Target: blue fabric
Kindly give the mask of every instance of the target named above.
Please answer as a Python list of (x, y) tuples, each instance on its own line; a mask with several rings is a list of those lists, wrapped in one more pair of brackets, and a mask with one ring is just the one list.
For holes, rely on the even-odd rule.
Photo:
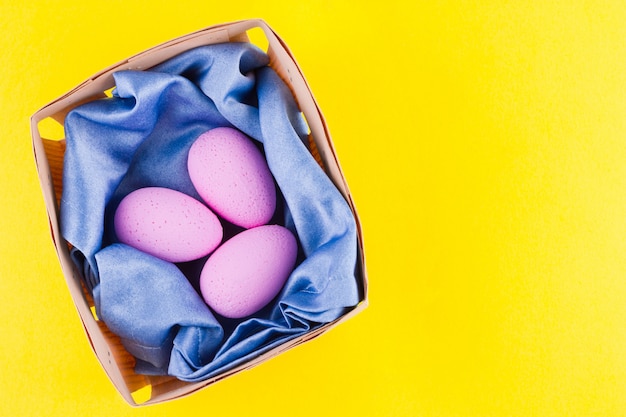
[[(149, 374), (170, 374), (188, 382), (209, 378), (339, 317), (359, 302), (358, 285), (355, 276), (357, 242), (354, 217), (344, 199), (310, 154), (306, 145), (307, 128), (288, 88), (268, 65), (268, 56), (248, 43), (229, 43), (196, 48), (146, 71), (122, 71), (114, 74), (116, 85), (113, 97), (81, 105), (67, 115), (65, 125), (67, 146), (65, 155), (63, 195), (61, 201), (61, 224), (63, 236), (72, 246), (72, 256), (94, 297), (98, 314), (137, 359), (137, 371)], [(135, 189), (150, 186), (168, 187), (199, 198), (189, 178), (186, 167), (187, 152), (194, 140), (206, 130), (222, 126), (235, 127), (260, 142), (279, 190), (279, 207), (272, 222), (286, 225), (298, 237), (300, 248), (298, 264), (275, 301), (253, 316), (239, 320), (229, 320), (214, 315), (197, 293), (197, 277), (205, 259), (178, 265), (166, 262), (117, 242), (112, 227), (113, 213), (122, 198)], [(227, 227), (227, 235), (237, 233), (237, 227)]]

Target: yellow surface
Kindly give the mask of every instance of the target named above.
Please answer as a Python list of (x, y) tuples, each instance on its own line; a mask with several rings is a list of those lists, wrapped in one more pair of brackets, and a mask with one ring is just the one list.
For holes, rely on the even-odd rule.
[[(622, 1), (458, 1), (355, 2), (283, 1), (225, 2), (211, 1), (0, 1), (0, 123), (2, 134), (0, 154), (0, 326), (0, 415), (5, 416), (237, 416), (625, 416), (626, 407), (626, 4)], [(31, 152), (28, 118), (39, 108), (104, 67), (161, 42), (206, 26), (249, 17), (263, 17), (287, 42), (295, 54), (327, 118), (339, 156), (363, 222), (371, 292), (368, 310), (311, 342), (190, 397), (162, 405), (133, 409), (126, 405), (110, 383), (92, 353), (70, 299), (53, 250)]]

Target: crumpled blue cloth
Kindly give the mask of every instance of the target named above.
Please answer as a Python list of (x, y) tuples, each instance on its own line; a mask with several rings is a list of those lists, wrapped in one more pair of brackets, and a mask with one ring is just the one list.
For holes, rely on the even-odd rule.
[[(309, 153), (306, 143), (307, 128), (289, 89), (268, 65), (268, 56), (249, 43), (227, 43), (195, 48), (146, 71), (121, 71), (114, 74), (116, 86), (112, 97), (87, 103), (72, 110), (65, 120), (66, 144), (63, 191), (60, 210), (62, 234), (72, 247), (72, 257), (94, 297), (98, 316), (119, 336), (127, 350), (137, 358), (137, 373), (171, 375), (187, 381), (197, 381), (212, 377), (291, 339), (338, 318), (359, 302), (359, 289), (355, 274), (357, 248), (355, 220), (345, 200)], [(225, 319), (213, 314), (198, 294), (197, 277), (205, 259), (183, 264), (172, 264), (117, 242), (112, 225), (113, 214), (121, 199), (133, 190), (150, 186), (169, 187), (199, 199), (187, 172), (186, 163), (188, 150), (197, 137), (206, 130), (223, 126), (237, 128), (261, 143), (279, 190), (280, 205), (272, 222), (285, 225), (299, 238), (300, 252), (297, 266), (275, 301), (253, 316), (238, 320)], [(238, 232), (231, 226), (230, 235)]]

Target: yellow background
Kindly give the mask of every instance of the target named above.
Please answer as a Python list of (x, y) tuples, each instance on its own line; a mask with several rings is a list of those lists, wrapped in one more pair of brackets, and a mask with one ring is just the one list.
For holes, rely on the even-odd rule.
[[(622, 1), (382, 1), (362, 2), (314, 1), (16, 1), (0, 0), (0, 309), (0, 416), (180, 416), (184, 415), (443, 416), (626, 416), (626, 4)], [(252, 17), (263, 17), (292, 48), (327, 119), (344, 170), (363, 223), (370, 288), (370, 308), (316, 340), (182, 400), (136, 409), (128, 407), (108, 380), (91, 351), (61, 275), (49, 234), (30, 144), (29, 117), (41, 107), (102, 68), (159, 43), (209, 25)]]

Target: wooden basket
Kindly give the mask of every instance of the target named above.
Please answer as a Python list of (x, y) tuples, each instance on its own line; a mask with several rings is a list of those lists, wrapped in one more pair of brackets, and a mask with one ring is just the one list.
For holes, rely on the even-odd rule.
[[(319, 335), (367, 307), (367, 283), (361, 227), (352, 199), (337, 159), (325, 121), (293, 56), (285, 44), (263, 20), (255, 19), (212, 26), (159, 45), (118, 63), (96, 74), (64, 95), (43, 107), (31, 117), (31, 128), (35, 159), (48, 214), (52, 237), (68, 287), (92, 347), (109, 378), (126, 401), (133, 406), (158, 403), (188, 395), (217, 381), (252, 367), (295, 346)], [(172, 377), (156, 377), (140, 375), (134, 372), (135, 359), (125, 350), (120, 341), (96, 316), (93, 300), (83, 284), (79, 274), (69, 256), (69, 246), (61, 237), (59, 225), (59, 200), (62, 190), (62, 177), (65, 142), (63, 138), (46, 138), (46, 126), (62, 132), (65, 117), (70, 110), (83, 103), (108, 96), (114, 85), (113, 73), (122, 70), (146, 70), (185, 51), (199, 46), (225, 42), (249, 42), (252, 40), (268, 52), (270, 65), (289, 86), (310, 128), (309, 143), (312, 154), (334, 183), (347, 201), (355, 217), (358, 233), (358, 254), (357, 277), (361, 291), (361, 302), (352, 310), (341, 318), (285, 343), (251, 360), (210, 379), (193, 383), (184, 382)]]

